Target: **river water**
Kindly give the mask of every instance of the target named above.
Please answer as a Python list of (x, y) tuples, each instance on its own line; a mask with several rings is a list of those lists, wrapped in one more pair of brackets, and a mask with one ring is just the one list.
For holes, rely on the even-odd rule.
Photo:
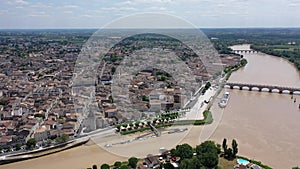
[[(236, 139), (239, 145), (239, 154), (250, 158), (259, 160), (271, 166), (276, 169), (290, 169), (294, 166), (300, 166), (300, 131), (300, 110), (298, 106), (300, 102), (300, 95), (292, 97), (297, 99), (295, 104), (291, 96), (292, 95), (275, 93), (225, 89), (221, 92), (229, 91), (231, 96), (228, 105), (223, 111), (220, 122), (215, 118), (214, 123), (217, 127), (210, 139), (222, 144), (223, 138), (227, 138), (230, 143), (232, 139)], [(244, 57), (248, 60), (248, 64), (243, 68), (233, 73), (229, 80), (231, 82), (273, 85), (278, 85), (294, 87), (300, 87), (300, 78), (299, 73), (293, 65), (284, 59), (259, 53), (254, 54), (244, 54)], [(105, 150), (94, 144), (88, 144), (83, 146), (78, 147), (62, 152), (35, 159), (0, 166), (0, 169), (37, 169), (42, 168), (46, 169), (61, 168), (80, 169), (89, 167), (93, 164), (109, 163), (110, 164), (118, 160), (122, 161), (127, 159), (107, 152), (114, 147)], [(171, 140), (178, 139), (175, 137), (183, 137), (182, 143), (188, 143), (194, 146), (200, 143), (199, 136), (204, 126), (196, 126), (186, 135), (182, 133), (175, 135), (167, 135), (149, 140), (130, 144), (120, 147), (123, 152), (127, 152), (131, 149), (138, 149), (147, 151), (149, 153), (154, 153), (158, 151), (157, 147), (151, 148), (152, 143), (154, 142), (160, 145), (166, 144)], [(215, 102), (211, 109), (214, 117), (220, 116), (221, 110)], [(238, 49), (248, 49), (250, 45), (242, 45), (232, 47)]]
[[(224, 89), (230, 92), (231, 96), (228, 104), (223, 113), (222, 119), (211, 139), (215, 140), (221, 144), (223, 138), (236, 139), (239, 144), (239, 154), (250, 158), (259, 160), (275, 168), (282, 169), (292, 168), (294, 166), (300, 166), (300, 122), (300, 110), (298, 106), (300, 103), (300, 95), (292, 96), (297, 100), (291, 99), (291, 95), (265, 92)], [(228, 81), (233, 82), (257, 84), (275, 85), (295, 87), (300, 87), (300, 79), (298, 70), (289, 62), (281, 58), (260, 53), (250, 54), (243, 54), (249, 63), (246, 66), (233, 73)], [(238, 46), (233, 46), (233, 49), (249, 49), (249, 45), (240, 45)], [(213, 109), (218, 109), (216, 105)]]

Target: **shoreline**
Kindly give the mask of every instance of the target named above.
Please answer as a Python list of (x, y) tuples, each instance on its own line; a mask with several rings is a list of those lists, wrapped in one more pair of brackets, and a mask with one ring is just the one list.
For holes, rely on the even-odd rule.
[(80, 138), (83, 140), (71, 140), (68, 142), (57, 145), (51, 147), (47, 147), (39, 150), (40, 149), (29, 151), (23, 152), (15, 154), (11, 154), (3, 156), (0, 157), (0, 165), (2, 165), (17, 162), (32, 159), (41, 157), (61, 152), (75, 147), (80, 146), (86, 143), (91, 139), (89, 138)]

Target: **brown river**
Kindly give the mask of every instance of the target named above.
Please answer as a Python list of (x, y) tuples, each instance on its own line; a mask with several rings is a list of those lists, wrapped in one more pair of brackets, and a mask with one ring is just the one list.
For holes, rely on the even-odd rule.
[[(222, 119), (217, 129), (211, 138), (221, 143), (224, 137), (230, 139), (235, 138), (239, 143), (239, 154), (250, 158), (259, 160), (267, 164), (272, 167), (280, 169), (290, 169), (294, 166), (300, 166), (300, 122), (300, 110), (298, 107), (300, 103), (300, 95), (292, 97), (297, 99), (295, 103), (290, 94), (283, 94), (252, 91), (245, 91), (225, 89), (230, 92), (231, 96), (228, 104), (224, 111)], [(233, 82), (257, 84), (274, 85), (294, 87), (300, 87), (300, 78), (298, 70), (290, 63), (284, 59), (260, 53), (256, 54), (243, 54), (249, 63), (245, 67), (233, 73), (228, 82)], [(249, 49), (249, 45), (233, 46), (234, 49)]]
[[(239, 154), (249, 158), (259, 160), (268, 165), (276, 169), (290, 169), (294, 166), (300, 166), (300, 110), (298, 106), (300, 103), (300, 95), (292, 96), (297, 100), (291, 99), (291, 95), (265, 92), (232, 90), (228, 89), (222, 91), (230, 91), (230, 97), (229, 102), (223, 112), (219, 122), (215, 121), (216, 129), (209, 138), (219, 143), (222, 143), (223, 138), (227, 138), (231, 143), (231, 139), (236, 139), (239, 145)], [(243, 68), (233, 73), (229, 80), (231, 82), (273, 85), (278, 85), (294, 87), (300, 87), (300, 78), (299, 73), (293, 65), (284, 59), (259, 53), (243, 55), (248, 60), (248, 64)], [(0, 166), (1, 169), (84, 169), (95, 164), (107, 163), (112, 164), (117, 160), (124, 161), (126, 158), (112, 154), (94, 144), (91, 143), (78, 147), (62, 152), (35, 159)], [(187, 135), (179, 133), (174, 135), (165, 135), (158, 138), (154, 138), (139, 142), (120, 146), (116, 149), (120, 149), (123, 153), (130, 152), (130, 150), (135, 149), (149, 153), (154, 153), (158, 152), (157, 147), (166, 144), (177, 137), (184, 137), (181, 143), (185, 142), (194, 146), (199, 144), (199, 135), (204, 127), (198, 126), (191, 129)], [(214, 116), (221, 112), (216, 100), (211, 110)], [(243, 45), (241, 46), (234, 46), (235, 49), (247, 49), (250, 45)], [(158, 145), (153, 147), (154, 143)]]

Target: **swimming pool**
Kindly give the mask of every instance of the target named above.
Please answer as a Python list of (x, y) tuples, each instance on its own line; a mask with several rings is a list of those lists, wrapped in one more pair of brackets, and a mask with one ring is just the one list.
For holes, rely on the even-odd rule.
[(247, 165), (250, 163), (249, 161), (244, 159), (238, 158), (237, 161), (238, 164), (241, 164), (246, 166)]

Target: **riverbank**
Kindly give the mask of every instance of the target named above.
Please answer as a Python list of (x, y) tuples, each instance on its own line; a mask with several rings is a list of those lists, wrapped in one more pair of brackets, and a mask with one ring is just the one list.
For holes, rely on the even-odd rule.
[(74, 140), (69, 141), (65, 143), (63, 143), (56, 145), (48, 147), (35, 150), (18, 153), (14, 154), (10, 154), (6, 155), (0, 157), (0, 165), (5, 164), (21, 161), (30, 159), (37, 158), (48, 155), (56, 153), (70, 149), (84, 144), (88, 142), (89, 140), (89, 138), (87, 136), (86, 138), (82, 138)]

